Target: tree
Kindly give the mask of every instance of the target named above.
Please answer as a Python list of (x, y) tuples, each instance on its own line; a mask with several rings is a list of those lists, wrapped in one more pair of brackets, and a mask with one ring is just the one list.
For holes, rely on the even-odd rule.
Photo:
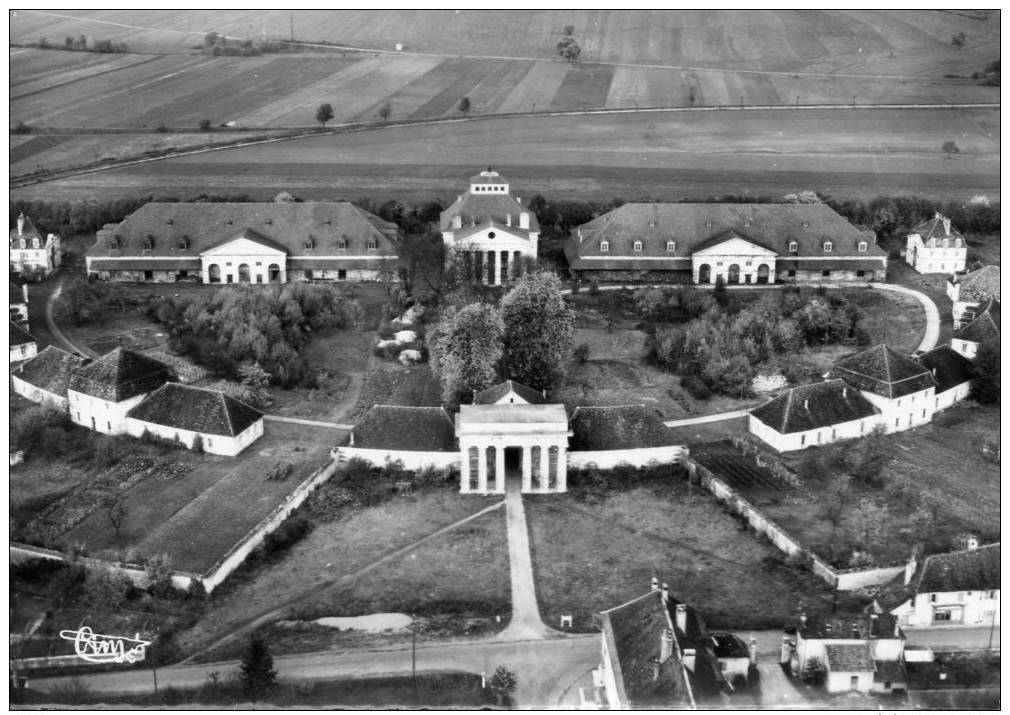
[(208, 32), (203, 39), (203, 46), (205, 50), (209, 50), (219, 43), (221, 39), (217, 32)]
[(952, 36), (952, 45), (958, 49), (962, 49), (966, 42), (966, 36), (964, 32), (960, 32)]
[(204, 118), (206, 119), (201, 119), (199, 123), (199, 127), (200, 131), (204, 132), (208, 132), (212, 130), (212, 125), (211, 120)]
[(199, 453), (203, 453), (204, 447), (202, 436), (200, 434), (196, 434), (190, 448), (194, 452)]
[(459, 111), (464, 114), (468, 113), (471, 107), (471, 104), (469, 98), (464, 96), (460, 101), (458, 107)]
[(583, 364), (589, 361), (590, 353), (591, 348), (589, 344), (584, 342), (577, 346), (573, 352), (573, 356), (577, 362)]
[(816, 657), (809, 657), (801, 677), (806, 682), (818, 687), (824, 683), (826, 679), (827, 673), (826, 667), (820, 659)]
[(946, 156), (947, 159), (951, 159), (954, 154), (959, 153), (960, 149), (959, 148), (954, 141), (945, 141), (942, 146), (942, 150)]
[(578, 62), (582, 50), (573, 37), (567, 36), (557, 43), (556, 48), (560, 56), (572, 63)]
[(121, 497), (118, 495), (113, 495), (106, 498), (103, 504), (108, 518), (115, 531), (118, 540), (121, 527), (126, 515), (126, 510)]
[(574, 329), (574, 314), (561, 296), (561, 282), (555, 274), (539, 271), (523, 275), (502, 299), (501, 306), (505, 329), (505, 353), (508, 372), (511, 377), (537, 390), (550, 389), (561, 380), (564, 374)]
[(387, 101), (382, 104), (378, 110), (378, 115), (383, 121), (387, 121), (390, 117), (392, 112), (392, 107), (391, 102), (387, 100)]
[(245, 693), (255, 700), (260, 700), (270, 692), (276, 685), (277, 673), (273, 666), (273, 660), (266, 643), (262, 637), (254, 636), (250, 641), (240, 663), (240, 679)]
[(564, 35), (567, 36), (572, 36), (574, 33), (574, 29), (575, 29), (573, 25), (566, 25), (564, 28)]
[(886, 506), (869, 497), (863, 497), (848, 516), (849, 533), (852, 541), (868, 551), (875, 551), (881, 545), (890, 516)]
[(315, 117), (317, 122), (321, 123), (324, 129), (327, 122), (333, 119), (334, 115), (333, 109), (331, 103), (325, 103), (320, 105), (317, 109)]
[(258, 361), (250, 365), (243, 365), (238, 370), (238, 374), (241, 383), (248, 388), (253, 401), (251, 405), (258, 408), (264, 404), (270, 395), (268, 391), (271, 375), (265, 370), (261, 366)]
[(504, 325), (501, 314), (496, 307), (485, 303), (473, 303), (457, 311), (450, 307), (438, 323), (427, 334), (432, 369), (442, 385), (442, 401), (448, 406), (457, 406), (461, 396), (471, 391), (485, 389), (494, 383), (497, 378), (497, 366), (503, 351)]
[(503, 665), (499, 665), (495, 669), (491, 677), (488, 682), (489, 687), (494, 693), (497, 699), (498, 705), (504, 705), (506, 699), (511, 697), (517, 685), (516, 674)]
[(1000, 360), (1001, 356), (1001, 350), (999, 342), (995, 340), (988, 340), (981, 343), (974, 359), (972, 369), (972, 379), (970, 387), (972, 398), (983, 404), (1000, 404), (1001, 370)]
[(273, 198), (273, 202), (277, 203), (281, 203), (296, 202), (297, 198), (291, 193), (286, 191), (282, 191)]

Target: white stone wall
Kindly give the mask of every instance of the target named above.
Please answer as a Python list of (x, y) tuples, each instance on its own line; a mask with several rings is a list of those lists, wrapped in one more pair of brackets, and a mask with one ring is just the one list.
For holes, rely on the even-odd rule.
[(25, 361), (30, 359), (36, 356), (38, 351), (36, 342), (25, 343), (25, 344), (9, 346), (10, 359), (10, 363)]
[(935, 407), (934, 411), (940, 411), (950, 407), (959, 401), (966, 399), (970, 392), (970, 381), (967, 381), (940, 393), (937, 393), (934, 401)]
[[(995, 590), (928, 593), (920, 593), (902, 610), (896, 609), (903, 625), (907, 627), (925, 627), (949, 625), (954, 626), (1000, 626), (1000, 590)], [(934, 613), (938, 610), (953, 611), (954, 617), (950, 620), (935, 620)]]
[(828, 444), (840, 440), (856, 438), (870, 433), (876, 425), (880, 423), (880, 416), (876, 415), (803, 432), (783, 434), (762, 422), (752, 415), (748, 415), (749, 431), (780, 452), (800, 450), (808, 447)]
[(935, 410), (934, 386), (921, 391), (893, 399), (889, 399), (868, 391), (861, 391), (862, 395), (881, 410), (880, 422), (884, 427), (886, 433), (899, 432), (929, 423)]
[(459, 467), (460, 461), (460, 452), (391, 450), (358, 448), (346, 446), (342, 446), (337, 449), (341, 458), (346, 459), (356, 458), (361, 459), (377, 467), (384, 467), (387, 462), (400, 461), (405, 469), (419, 471), (429, 466), (438, 469)]
[(111, 402), (77, 392), (73, 390), (68, 390), (68, 407), (71, 419), (75, 423), (105, 434), (126, 434), (126, 413), (146, 397), (145, 393), (120, 402)]
[(978, 348), (978, 343), (965, 340), (952, 338), (950, 343), (953, 350), (954, 350), (970, 360), (975, 358)]
[(961, 240), (961, 246), (956, 246), (953, 238), (946, 247), (942, 245), (942, 240), (935, 241), (938, 245), (934, 247), (924, 244), (919, 234), (913, 234), (907, 237), (905, 261), (920, 273), (953, 273), (963, 271), (966, 264), (967, 248)]
[(237, 455), (263, 434), (263, 419), (258, 420), (241, 433), (233, 437), (228, 437), (178, 429), (129, 417), (125, 419), (126, 433), (137, 438), (141, 437), (146, 429), (153, 436), (171, 440), (177, 439), (191, 450), (198, 433), (202, 441), (202, 450), (207, 453), (232, 457)]
[[(843, 693), (852, 691), (856, 691), (862, 693), (869, 693), (873, 686), (873, 672), (829, 672), (825, 683), (827, 692), (832, 693)], [(855, 688), (852, 685), (852, 680), (853, 676), (857, 679)]]
[(684, 446), (673, 445), (659, 447), (618, 450), (582, 451), (568, 453), (568, 467), (574, 469), (585, 469), (594, 464), (598, 469), (610, 469), (619, 465), (624, 464), (636, 467), (644, 467), (656, 464), (672, 464), (681, 462), (685, 455)]
[(39, 388), (23, 380), (16, 375), (11, 375), (13, 391), (29, 400), (41, 404), (50, 406), (63, 411), (67, 410), (68, 402), (66, 397)]

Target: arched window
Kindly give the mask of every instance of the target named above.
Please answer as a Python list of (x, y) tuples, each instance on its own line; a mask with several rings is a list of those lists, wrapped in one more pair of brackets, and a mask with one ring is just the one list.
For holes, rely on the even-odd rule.
[(221, 274), (220, 267), (216, 264), (210, 264), (208, 267), (208, 279), (210, 283), (221, 283)]
[(962, 243), (961, 239), (955, 237), (954, 241), (954, 245), (957, 249), (958, 248), (962, 247)]
[(829, 253), (832, 252), (833, 247), (833, 243), (830, 241), (825, 241), (823, 245), (823, 249), (825, 253)]
[(640, 241), (635, 241), (633, 245), (633, 248), (634, 252), (641, 252), (642, 250), (642, 242)]
[(600, 251), (603, 252), (609, 252), (609, 248), (610, 246), (609, 241), (601, 241), (600, 244)]
[(867, 243), (865, 242), (859, 242), (858, 245), (858, 252), (863, 253), (867, 252)]
[(796, 253), (798, 250), (798, 242), (794, 241), (790, 241), (788, 245), (788, 250), (792, 253)]
[(674, 253), (676, 250), (676, 243), (673, 241), (668, 241), (666, 244), (666, 249), (668, 253)]

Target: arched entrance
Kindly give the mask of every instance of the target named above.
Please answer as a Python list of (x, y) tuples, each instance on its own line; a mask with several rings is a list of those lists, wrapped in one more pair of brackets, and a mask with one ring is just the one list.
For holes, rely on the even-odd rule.
[(250, 269), (249, 265), (243, 263), (238, 266), (238, 283), (250, 283)]
[(727, 280), (728, 284), (740, 284), (740, 266), (737, 264), (731, 264), (728, 269)]
[(270, 283), (278, 282), (280, 279), (280, 268), (278, 264), (270, 264), (268, 268), (268, 278)]
[(762, 264), (758, 266), (757, 273), (757, 277), (756, 282), (759, 284), (767, 284), (769, 281), (769, 268), (767, 264)]
[(711, 283), (711, 266), (708, 264), (703, 264), (699, 267), (698, 284), (706, 284)]
[(209, 283), (221, 283), (221, 276), (220, 267), (216, 264), (210, 264), (208, 268), (208, 277)]

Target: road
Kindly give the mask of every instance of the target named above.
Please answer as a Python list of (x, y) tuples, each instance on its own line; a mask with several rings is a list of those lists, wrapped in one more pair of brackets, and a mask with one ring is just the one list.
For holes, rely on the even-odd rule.
[(94, 359), (99, 355), (86, 346), (79, 347), (69, 340), (56, 323), (54, 317), (54, 307), (62, 292), (63, 286), (63, 279), (60, 280), (55, 290), (49, 296), (46, 302), (45, 311), (45, 318), (48, 330), (56, 340), (62, 343), (66, 349), (75, 354)]

